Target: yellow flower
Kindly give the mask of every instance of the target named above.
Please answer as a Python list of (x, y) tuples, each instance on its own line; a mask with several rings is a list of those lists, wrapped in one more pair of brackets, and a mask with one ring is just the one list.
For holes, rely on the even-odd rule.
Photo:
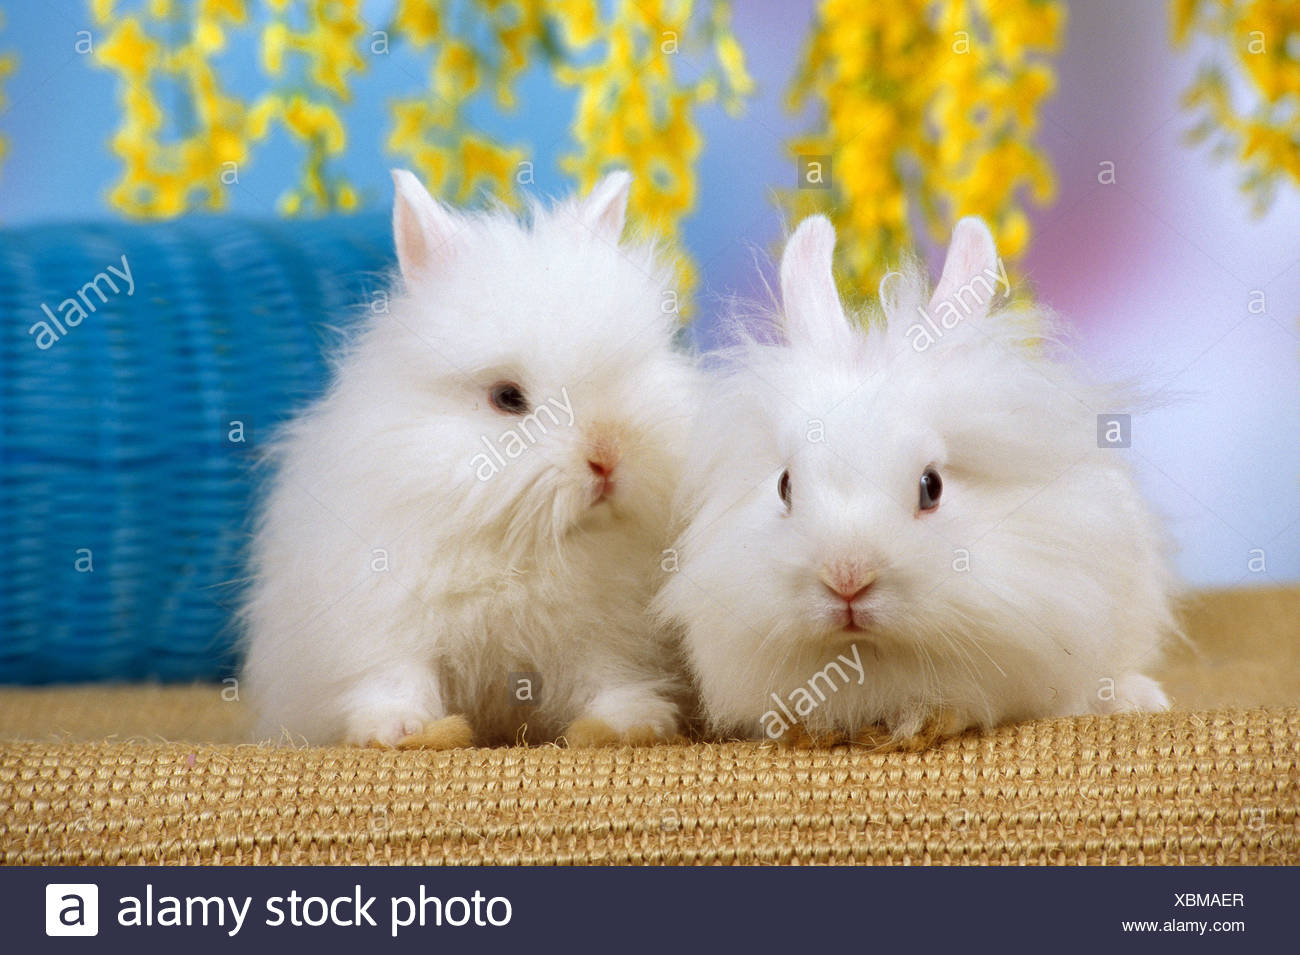
[[(201, 18), (223, 19), (236, 24), (243, 24), (248, 20), (247, 0), (199, 0), (199, 14)], [(271, 0), (271, 6), (277, 6), (276, 0)]]
[(480, 182), (486, 183), (497, 197), (508, 200), (513, 198), (513, 179), (519, 164), (525, 156), (522, 150), (501, 147), (480, 136), (469, 134), (461, 139), (460, 150), (461, 185), (457, 199), (462, 203), (471, 198), (474, 190)]
[[(16, 66), (16, 59), (11, 55), (0, 56), (0, 82), (12, 74)], [(0, 167), (9, 152), (8, 140), (0, 134)], [(4, 108), (7, 102), (4, 90), (0, 86), (0, 111)], [(3, 14), (0, 12), (0, 29), (4, 26)]]
[(600, 27), (597, 0), (552, 0), (548, 5), (550, 13), (560, 24), (564, 41), (572, 47), (585, 47), (597, 39)]
[[(656, 223), (670, 247), (680, 239), (680, 223), (696, 203), (695, 163), (703, 146), (694, 115), (699, 105), (719, 99), (730, 110), (754, 90), (740, 46), (731, 30), (728, 4), (703, 0), (613, 0), (607, 17), (601, 0), (483, 0), (451, 6), (441, 0), (399, 0), (388, 31), (390, 44), (408, 43), (430, 57), (426, 86), (391, 102), (386, 147), (419, 172), (434, 191), (466, 201), (483, 189), (513, 203), (527, 152), (470, 129), (467, 116), (477, 97), (495, 95), (498, 107), (513, 108), (521, 77), (535, 62), (544, 61), (560, 84), (577, 87), (572, 151), (560, 163), (587, 185), (614, 164), (632, 169), (638, 177), (632, 198), (633, 213)], [(230, 164), (247, 163), (278, 123), (301, 150), (297, 179), (277, 204), (285, 216), (357, 208), (361, 197), (331, 166), (348, 145), (342, 110), (368, 60), (361, 54), (372, 27), (362, 18), (363, 0), (265, 0), (261, 22), (251, 24), (247, 0), (137, 0), (129, 14), (120, 13), (114, 0), (90, 0), (95, 18), (108, 27), (96, 61), (118, 75), (123, 116), (111, 140), (123, 172), (108, 194), (115, 206), (132, 215), (173, 215), (198, 206), (218, 209), (225, 201), (224, 178)], [(224, 89), (219, 55), (241, 30), (256, 31), (262, 76), (270, 81), (244, 101)], [(681, 78), (675, 53), (685, 43), (714, 60), (702, 74)], [(157, 96), (164, 84), (188, 98), (179, 108)]]
[(1008, 258), (1016, 258), (1021, 255), (1027, 243), (1029, 235), (1029, 225), (1028, 220), (1024, 213), (1017, 209), (1012, 209), (1008, 214), (997, 230), (996, 240), (999, 253)]
[(429, 0), (400, 0), (394, 23), (395, 27), (418, 48), (427, 46), (435, 42), (441, 37), (442, 27), (440, 4)]
[(290, 99), (283, 112), (284, 123), (289, 130), (300, 139), (319, 141), (328, 153), (341, 153), (346, 145), (346, 131), (341, 119), (335, 111), (327, 105), (311, 102), (302, 96), (295, 96)]
[(195, 47), (200, 54), (206, 56), (220, 52), (225, 47), (225, 35), (219, 23), (212, 19), (203, 18), (196, 22), (194, 42)]
[(317, 1), (315, 26), (300, 37), (300, 47), (310, 55), (312, 80), (346, 102), (351, 97), (346, 78), (351, 72), (364, 70), (365, 63), (357, 49), (359, 38), (366, 30), (359, 13), (359, 0), (336, 0), (329, 2)]
[(428, 122), (429, 110), (427, 105), (422, 99), (407, 101), (400, 101), (393, 104), (391, 108), (394, 124), (387, 141), (387, 149), (393, 152), (409, 151), (417, 147), (422, 140)]
[(284, 55), (289, 43), (289, 31), (286, 23), (275, 21), (266, 26), (261, 36), (262, 52), (262, 61), (265, 70), (272, 75), (279, 75), (284, 69)]
[(733, 93), (739, 96), (748, 96), (754, 92), (754, 82), (747, 69), (743, 50), (733, 34), (725, 33), (719, 36), (717, 42), (717, 55), (728, 84)]
[[(11, 75), (16, 70), (17, 62), (16, 58), (12, 55), (0, 56), (0, 81)], [(6, 97), (2, 89), (0, 90), (0, 107), (6, 106), (7, 101)]]
[[(572, 131), (577, 150), (561, 158), (561, 167), (578, 178), (582, 187), (589, 188), (600, 174), (615, 164), (635, 174), (630, 201), (631, 214), (651, 226), (672, 247), (679, 246), (682, 219), (693, 209), (696, 199), (695, 163), (703, 145), (693, 115), (698, 106), (716, 99), (721, 88), (728, 92), (724, 102), (732, 111), (754, 87), (745, 67), (743, 51), (730, 30), (727, 4), (715, 3), (704, 23), (696, 24), (697, 5), (689, 0), (619, 0), (604, 27), (602, 56), (581, 66), (570, 66), (556, 71), (560, 83), (576, 86), (579, 92)], [(675, 76), (675, 53), (695, 35), (701, 35), (718, 63), (716, 69), (687, 83)], [(694, 280), (694, 269), (684, 264), (678, 276), (686, 291)]]
[(254, 139), (261, 139), (267, 135), (271, 122), (275, 119), (280, 117), (282, 104), (278, 97), (270, 95), (261, 99), (248, 113), (248, 135)]
[(413, 165), (429, 188), (436, 193), (442, 193), (448, 179), (451, 165), (449, 154), (446, 150), (435, 146), (424, 146), (413, 155)]
[[(1300, 185), (1300, 138), (1294, 133), (1300, 126), (1300, 58), (1293, 52), (1300, 47), (1300, 6), (1290, 0), (1173, 0), (1170, 10), (1175, 45), (1184, 46), (1195, 37), (1208, 38), (1213, 53), (1184, 94), (1183, 103), (1200, 114), (1190, 137), (1195, 142), (1212, 139), (1218, 155), (1235, 155), (1242, 169), (1241, 186), (1259, 213), (1268, 208), (1280, 182), (1287, 180)], [(1238, 73), (1241, 83), (1229, 83), (1229, 72)]]
[(138, 19), (126, 16), (99, 47), (96, 54), (99, 60), (105, 64), (119, 69), (137, 82), (143, 82), (158, 55), (158, 45), (146, 35)]
[(448, 100), (460, 100), (468, 96), (477, 88), (479, 81), (478, 63), (474, 51), (467, 45), (458, 41), (449, 41), (443, 48), (438, 58), (434, 73), (434, 89), (438, 96)]
[(1019, 195), (1026, 187), (1039, 202), (1050, 197), (1052, 185), (1048, 164), (1033, 141), (1041, 105), (1054, 86), (1050, 57), (1059, 47), (1066, 9), (1060, 0), (912, 0), (888, 6), (848, 0), (822, 0), (789, 100), (796, 110), (813, 98), (824, 110), (823, 127), (790, 143), (793, 155), (833, 157), (831, 190), (797, 190), (786, 198), (793, 214), (827, 211), (840, 229), (839, 255), (851, 290), (862, 296), (874, 293), (880, 278), (915, 243), (910, 209), (918, 209), (935, 240), (945, 240), (954, 220), (965, 213), (984, 216), (1004, 238), (1003, 254), (1013, 259), (1028, 242), (1028, 221), (1019, 206)]

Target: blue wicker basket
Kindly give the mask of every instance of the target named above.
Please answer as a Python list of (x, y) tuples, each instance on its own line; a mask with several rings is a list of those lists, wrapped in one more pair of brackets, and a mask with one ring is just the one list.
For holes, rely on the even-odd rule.
[(231, 610), (237, 601), (241, 554), (249, 526), (254, 450), (286, 415), (322, 389), (325, 379), (324, 351), (366, 298), (382, 285), (393, 256), (386, 217), (368, 216), (303, 222), (259, 222), (203, 217), (161, 224), (50, 225), (0, 231), (0, 678), (4, 684), (143, 678), (178, 680), (221, 677), (233, 668)]

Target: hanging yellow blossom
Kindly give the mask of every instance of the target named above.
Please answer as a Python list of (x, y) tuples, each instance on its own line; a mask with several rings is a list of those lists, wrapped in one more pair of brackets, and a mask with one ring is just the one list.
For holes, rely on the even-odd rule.
[(469, 128), (464, 115), (471, 101), (489, 89), (499, 107), (509, 109), (515, 105), (514, 85), (533, 57), (542, 55), (547, 38), (546, 0), (486, 0), (457, 7), (455, 33), (445, 14), (445, 4), (401, 0), (389, 33), (409, 40), (416, 49), (431, 48), (428, 88), (391, 103), (393, 125), (386, 143), (387, 150), (402, 157), (434, 191), (458, 202), (468, 201), (481, 190), (510, 204), (516, 201), (516, 172), (528, 155), (522, 147), (499, 144)]
[[(226, 205), (225, 183), (248, 157), (250, 146), (243, 101), (225, 93), (210, 58), (224, 48), (227, 28), (247, 22), (247, 12), (242, 0), (198, 0), (187, 19), (181, 19), (173, 3), (155, 0), (134, 14), (119, 14), (108, 0), (95, 0), (91, 12), (108, 33), (95, 50), (97, 62), (121, 76), (122, 121), (110, 144), (124, 164), (124, 173), (109, 193), (113, 205), (134, 216), (171, 217), (194, 207), (218, 209)], [(190, 107), (180, 116), (168, 115), (159, 104), (157, 86), (163, 82), (186, 92)]]
[(793, 109), (815, 99), (825, 112), (820, 127), (792, 142), (802, 187), (788, 193), (788, 205), (795, 218), (820, 210), (830, 214), (840, 232), (839, 255), (847, 281), (845, 291), (860, 296), (873, 295), (880, 278), (916, 243), (912, 223), (923, 222), (935, 241), (945, 242), (953, 221), (964, 215), (982, 215), (993, 229), (1002, 254), (1013, 261), (1028, 245), (1029, 224), (1022, 207), (1026, 194), (1040, 204), (1050, 200), (1055, 188), (1050, 166), (1035, 142), (1040, 105), (1055, 87), (1050, 56), (1059, 49), (1066, 15), (1060, 0), (902, 0), (889, 4), (862, 3), (857, 0), (822, 0), (791, 97)]
[[(4, 110), (7, 100), (3, 87), (3, 82), (16, 68), (16, 58), (11, 54), (0, 55), (0, 113)], [(8, 153), (8, 138), (0, 134), (0, 166), (1, 168)], [(4, 23), (3, 14), (0, 12), (0, 29), (3, 29)]]
[(480, 184), (486, 186), (490, 194), (501, 195), (510, 195), (516, 171), (524, 156), (524, 150), (502, 147), (481, 136), (466, 134), (460, 140), (459, 167), (463, 171), (456, 202), (464, 203), (471, 198)]
[[(734, 112), (754, 88), (740, 46), (730, 28), (729, 6), (715, 3), (702, 23), (693, 0), (618, 0), (613, 17), (603, 28), (604, 57), (589, 65), (559, 69), (559, 80), (578, 87), (579, 97), (573, 128), (577, 149), (562, 159), (562, 167), (588, 189), (609, 166), (624, 166), (635, 174), (630, 203), (631, 213), (674, 246), (680, 246), (680, 222), (696, 203), (695, 165), (704, 143), (693, 121), (696, 107), (723, 95), (725, 105)], [(697, 55), (684, 49), (687, 39), (699, 36), (718, 67), (691, 83), (681, 82), (674, 68), (677, 55)], [(688, 291), (694, 283), (694, 271), (680, 255), (682, 284)]]
[[(404, 157), (436, 193), (464, 203), (482, 191), (514, 204), (520, 187), (533, 181), (526, 149), (498, 143), (466, 127), (466, 109), (476, 97), (492, 95), (498, 108), (513, 108), (518, 78), (534, 60), (546, 60), (561, 83), (578, 89), (572, 132), (576, 148), (561, 159), (562, 168), (576, 177), (580, 188), (587, 188), (610, 166), (628, 167), (636, 176), (631, 202), (631, 213), (672, 244), (680, 240), (680, 222), (695, 204), (694, 167), (703, 146), (692, 115), (698, 105), (719, 99), (733, 112), (753, 88), (741, 48), (730, 29), (728, 4), (675, 0), (618, 0), (604, 17), (600, 0), (486, 0), (457, 7), (457, 31), (452, 33), (443, 5), (400, 2), (390, 32), (431, 51), (429, 89), (392, 103), (392, 125), (386, 148)], [(680, 81), (673, 66), (691, 38), (691, 56), (709, 56), (718, 66), (690, 84)]]
[(442, 17), (441, 4), (430, 0), (399, 0), (395, 23), (395, 29), (399, 32), (417, 48), (423, 48), (437, 41), (442, 34)]
[(311, 0), (294, 6), (282, 0), (271, 0), (272, 15), (261, 32), (261, 65), (278, 86), (262, 96), (249, 114), (261, 137), (277, 121), (303, 146), (304, 155), (298, 183), (279, 198), (278, 209), (285, 215), (355, 209), (358, 203), (355, 186), (331, 169), (331, 160), (343, 154), (347, 144), (346, 127), (338, 110), (351, 99), (350, 82), (367, 67), (359, 48), (368, 31), (361, 14), (361, 0)]
[[(349, 146), (346, 110), (371, 54), (385, 55), (405, 41), (428, 64), (417, 90), (393, 102), (385, 147), (420, 174), (434, 192), (458, 203), (472, 203), (485, 194), (512, 204), (533, 180), (528, 148), (499, 140), (469, 123), (470, 109), (511, 110), (524, 71), (543, 63), (561, 84), (576, 89), (573, 147), (560, 162), (586, 188), (610, 166), (626, 166), (637, 175), (631, 212), (672, 244), (679, 241), (681, 221), (695, 205), (695, 164), (703, 146), (694, 115), (699, 105), (717, 101), (733, 112), (754, 89), (725, 3), (689, 0), (395, 0), (383, 30), (365, 22), (363, 0), (133, 0), (89, 0), (107, 34), (97, 51), (98, 62), (118, 75), (124, 114), (112, 143), (125, 168), (110, 197), (116, 207), (136, 216), (163, 216), (224, 205), (223, 171), (244, 162), (274, 131), (283, 130), (302, 150), (302, 163), (291, 187), (277, 199), (284, 216), (360, 208), (361, 196), (335, 168)], [(245, 102), (223, 91), (215, 61), (236, 40), (255, 43), (263, 85)], [(692, 57), (692, 74), (704, 63), (704, 74), (685, 82), (676, 68), (680, 53)], [(159, 96), (162, 83), (181, 86), (182, 102)]]
[[(1211, 142), (1215, 156), (1235, 159), (1244, 169), (1241, 185), (1260, 215), (1270, 206), (1279, 185), (1287, 180), (1300, 186), (1300, 4), (1290, 0), (1173, 0), (1170, 8), (1175, 46), (1186, 46), (1195, 34), (1213, 39), (1219, 54), (1205, 63), (1184, 96), (1185, 105), (1200, 115), (1189, 136), (1193, 143)], [(1246, 96), (1234, 94), (1230, 71), (1246, 79)]]

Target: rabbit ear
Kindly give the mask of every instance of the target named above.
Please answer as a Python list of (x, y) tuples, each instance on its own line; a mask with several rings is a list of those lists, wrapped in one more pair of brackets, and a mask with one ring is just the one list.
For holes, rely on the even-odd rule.
[(818, 215), (804, 219), (787, 242), (780, 265), (780, 285), (787, 335), (791, 343), (809, 345), (821, 351), (839, 347), (843, 340), (847, 322), (840, 302), (833, 275), (833, 255), (836, 238), (834, 228), (826, 217)]
[(617, 243), (623, 231), (632, 178), (628, 171), (618, 170), (605, 175), (579, 205), (579, 217), (586, 226), (600, 237), (611, 243)]
[(392, 173), (396, 191), (393, 218), (394, 238), (400, 269), (405, 281), (409, 285), (434, 273), (452, 254), (452, 239), (460, 229), (460, 222), (454, 214), (431, 196), (415, 175), (406, 170), (394, 169)]
[(981, 218), (971, 216), (963, 218), (956, 224), (939, 281), (930, 300), (931, 309), (946, 302), (951, 306), (960, 305), (968, 317), (981, 318), (987, 314), (996, 291), (1000, 272), (994, 239), (988, 227)]

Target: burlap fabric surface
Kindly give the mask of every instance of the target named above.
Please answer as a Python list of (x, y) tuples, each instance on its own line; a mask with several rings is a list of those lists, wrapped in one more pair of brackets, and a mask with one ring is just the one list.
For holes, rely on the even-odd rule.
[(554, 746), (403, 753), (343, 748), (286, 749), (242, 744), (244, 713), (215, 686), (0, 689), (0, 839), (0, 859), (9, 864), (194, 863), (976, 863), (1055, 864), (1296, 863), (1300, 852), (1300, 590), (1256, 590), (1202, 595), (1185, 615), (1193, 646), (1176, 648), (1161, 675), (1177, 701), (1176, 711), (1158, 715), (1039, 721), (957, 740), (920, 754), (874, 754), (859, 750), (791, 751), (754, 743), (705, 743), (616, 750), (567, 750)]

